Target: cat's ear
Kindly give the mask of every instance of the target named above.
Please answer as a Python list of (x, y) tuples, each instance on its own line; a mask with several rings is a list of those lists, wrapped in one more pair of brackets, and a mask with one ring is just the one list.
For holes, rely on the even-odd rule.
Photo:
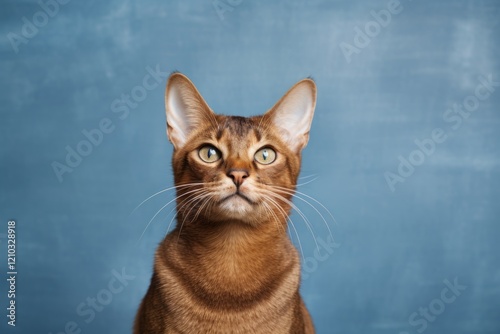
[(168, 137), (175, 149), (179, 149), (185, 144), (193, 130), (208, 122), (213, 122), (216, 117), (194, 85), (185, 75), (177, 72), (172, 74), (168, 80), (165, 93), (165, 100), (167, 124), (167, 133)]
[(314, 113), (316, 102), (316, 85), (312, 79), (305, 79), (295, 84), (264, 116), (267, 124), (268, 121), (279, 129), (282, 138), (290, 147), (294, 152), (299, 152), (306, 146), (309, 139), (309, 133)]

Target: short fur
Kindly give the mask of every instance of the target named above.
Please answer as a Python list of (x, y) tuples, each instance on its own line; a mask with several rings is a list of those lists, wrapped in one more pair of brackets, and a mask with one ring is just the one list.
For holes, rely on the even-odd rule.
[[(150, 286), (136, 316), (134, 333), (273, 333), (314, 333), (313, 323), (299, 293), (300, 273), (299, 257), (286, 232), (287, 218), (291, 208), (291, 201), (299, 173), (301, 151), (307, 142), (316, 99), (316, 86), (310, 78), (298, 83), (265, 115), (248, 118), (214, 114), (189, 79), (180, 73), (173, 73), (169, 79), (166, 91), (167, 131), (174, 148), (172, 163), (177, 194), (177, 226), (166, 237), (157, 249), (153, 274)], [(276, 160), (268, 165), (259, 164), (253, 156), (264, 146), (277, 152)], [(200, 149), (208, 144), (218, 150), (221, 159), (207, 164), (200, 157)]]

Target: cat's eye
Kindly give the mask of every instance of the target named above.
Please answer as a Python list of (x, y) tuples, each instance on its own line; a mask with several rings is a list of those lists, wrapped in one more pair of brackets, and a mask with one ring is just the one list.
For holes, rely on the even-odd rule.
[(261, 164), (266, 165), (273, 163), (276, 159), (277, 154), (276, 153), (273, 149), (267, 147), (259, 150), (255, 153), (254, 157), (255, 161), (256, 161)]
[(220, 151), (218, 149), (211, 145), (206, 145), (201, 148), (198, 152), (198, 154), (201, 160), (208, 163), (212, 163), (217, 161), (221, 159), (222, 155)]

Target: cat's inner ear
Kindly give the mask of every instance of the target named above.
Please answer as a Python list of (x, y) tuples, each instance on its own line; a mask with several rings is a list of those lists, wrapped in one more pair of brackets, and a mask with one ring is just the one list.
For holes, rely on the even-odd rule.
[(180, 73), (175, 73), (170, 76), (168, 81), (165, 94), (165, 98), (167, 125), (167, 135), (176, 150), (185, 145), (193, 131), (203, 125), (207, 124), (214, 123), (215, 119), (215, 115), (191, 81), (187, 77)]
[(299, 152), (306, 146), (309, 139), (309, 134), (316, 103), (316, 85), (312, 79), (305, 79), (295, 84), (264, 116), (267, 124), (268, 121), (278, 129), (281, 137), (290, 147), (294, 152)]

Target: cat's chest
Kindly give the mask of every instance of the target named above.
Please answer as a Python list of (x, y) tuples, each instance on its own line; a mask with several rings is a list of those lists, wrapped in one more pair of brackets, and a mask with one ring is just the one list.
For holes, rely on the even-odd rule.
[(275, 334), (290, 333), (290, 326), (294, 315), (295, 299), (298, 288), (298, 272), (292, 271), (278, 282), (270, 282), (269, 288), (247, 294), (242, 287), (240, 297), (233, 288), (228, 289), (228, 283), (220, 282), (217, 289), (205, 290), (199, 286), (191, 286), (167, 269), (160, 274), (164, 291), (165, 301), (169, 308), (168, 323), (179, 329), (181, 333), (271, 333)]
[(220, 256), (211, 268), (193, 266), (188, 268), (178, 263), (174, 259), (157, 261), (157, 270), (161, 283), (162, 294), (169, 309), (169, 322), (175, 322), (182, 327), (182, 331), (192, 333), (200, 332), (201, 328), (214, 328), (213, 332), (222, 333), (289, 333), (289, 325), (293, 316), (294, 304), (299, 284), (299, 265), (292, 260), (274, 277), (267, 279), (266, 275), (258, 265), (252, 266), (233, 254), (225, 254)]

